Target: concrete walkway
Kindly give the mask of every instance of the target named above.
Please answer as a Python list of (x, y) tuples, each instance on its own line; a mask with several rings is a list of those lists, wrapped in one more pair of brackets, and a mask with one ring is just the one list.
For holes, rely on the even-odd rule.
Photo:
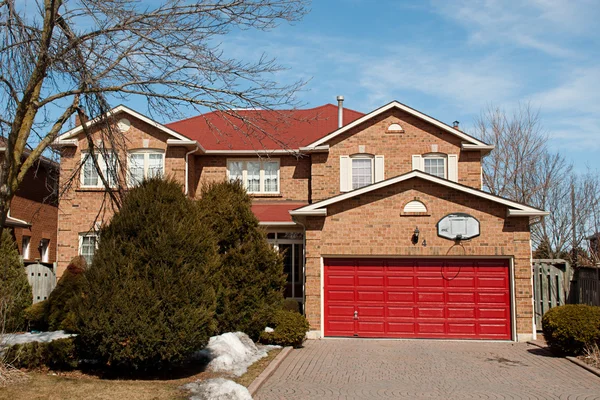
[(255, 396), (257, 400), (280, 399), (513, 399), (600, 399), (600, 378), (565, 359), (552, 357), (544, 350), (522, 343), (489, 343), (462, 341), (458, 342), (425, 340), (402, 341), (353, 339), (327, 339), (307, 341), (303, 349), (293, 350)]

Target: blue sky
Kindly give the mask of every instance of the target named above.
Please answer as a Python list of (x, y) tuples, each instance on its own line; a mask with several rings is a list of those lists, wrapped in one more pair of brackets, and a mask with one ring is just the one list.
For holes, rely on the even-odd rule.
[(269, 32), (251, 32), (233, 33), (222, 39), (227, 55), (253, 60), (265, 52), (289, 69), (278, 74), (277, 79), (283, 82), (311, 79), (299, 99), (308, 107), (334, 102), (337, 94), (345, 95), (347, 107), (367, 112), (393, 100), (397, 100), (448, 123), (458, 119), (467, 132), (482, 109), (490, 105), (512, 109), (522, 102), (530, 102), (533, 107), (540, 109), (543, 127), (551, 137), (552, 149), (562, 151), (581, 172), (588, 166), (600, 170), (600, 27), (600, 2), (596, 0), (565, 1), (561, 0), (480, 0), (425, 1), (314, 0), (309, 15), (293, 25), (285, 24)]

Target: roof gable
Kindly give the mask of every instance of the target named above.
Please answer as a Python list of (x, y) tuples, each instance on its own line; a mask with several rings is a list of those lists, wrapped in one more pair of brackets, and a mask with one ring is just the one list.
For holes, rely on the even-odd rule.
[(464, 141), (463, 146), (463, 150), (476, 150), (491, 151), (493, 147), (467, 134), (436, 119), (420, 112), (397, 101), (393, 101), (347, 124), (325, 136), (307, 145), (307, 147), (314, 147), (324, 145), (332, 139), (345, 132), (391, 109), (396, 108), (425, 121), (449, 133), (458, 137)]
[(438, 184), (504, 205), (508, 207), (507, 214), (508, 217), (530, 216), (547, 216), (549, 212), (519, 203), (467, 186), (431, 175), (417, 170), (376, 183), (315, 203), (290, 211), (291, 216), (300, 216), (304, 215), (313, 216), (323, 216), (327, 215), (327, 206), (367, 193), (414, 178), (420, 178)]
[[(115, 115), (119, 113), (125, 113), (150, 125), (157, 128), (175, 139), (173, 140), (184, 142), (190, 142), (189, 138), (172, 129), (149, 118), (123, 105), (119, 105), (108, 112), (106, 115), (109, 116)], [(58, 136), (54, 144), (56, 145), (69, 144), (69, 140), (75, 137), (83, 131), (83, 126), (80, 125)], [(83, 125), (88, 128), (93, 126), (101, 120), (100, 116), (95, 118), (84, 123)]]

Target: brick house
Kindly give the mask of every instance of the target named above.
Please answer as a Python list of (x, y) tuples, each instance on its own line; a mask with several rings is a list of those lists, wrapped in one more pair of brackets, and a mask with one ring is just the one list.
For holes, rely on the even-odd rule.
[[(30, 168), (11, 202), (5, 226), (11, 229), (19, 251), (26, 265), (37, 261), (49, 265), (56, 261), (58, 214), (57, 193), (59, 164), (47, 158), (43, 157)], [(4, 139), (0, 139), (0, 164), (5, 156), (6, 149)]]
[[(188, 196), (195, 197), (204, 182), (240, 179), (253, 197), (253, 209), (273, 246), (283, 252), (288, 280), (285, 296), (301, 301), (311, 326), (310, 338), (323, 336), (527, 340), (534, 336), (529, 219), (543, 217), (546, 212), (481, 191), (481, 159), (494, 148), (434, 118), (395, 101), (366, 114), (341, 107), (343, 98), (338, 98), (338, 104), (287, 112), (288, 122), (279, 121), (281, 114), (269, 111), (238, 111), (238, 118), (254, 118), (252, 128), (231, 115), (215, 112), (163, 125), (121, 105), (110, 112), (127, 138), (127, 182), (159, 173), (179, 180)], [(60, 200), (58, 261), (60, 274), (71, 258), (79, 253), (91, 258), (96, 241), (93, 224), (102, 200), (96, 173), (85, 166), (87, 143), (79, 126), (57, 138), (55, 145), (61, 149), (61, 176), (71, 174), (83, 163), (80, 183)], [(95, 130), (95, 119), (85, 123)]]

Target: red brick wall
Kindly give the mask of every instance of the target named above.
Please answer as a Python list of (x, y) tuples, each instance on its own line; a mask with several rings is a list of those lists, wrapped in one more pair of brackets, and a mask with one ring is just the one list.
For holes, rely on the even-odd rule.
[[(530, 237), (528, 217), (506, 218), (506, 207), (490, 201), (473, 197), (460, 192), (418, 179), (408, 181), (391, 186), (332, 205), (327, 208), (328, 217), (306, 217), (306, 313), (312, 329), (319, 330), (321, 321), (321, 257), (354, 255), (358, 257), (381, 256), (399, 256), (432, 257), (440, 256), (501, 257), (513, 259), (515, 271), (516, 323), (518, 334), (531, 334), (533, 313), (530, 252)], [(465, 241), (456, 246), (454, 242), (437, 236), (436, 223), (450, 212), (463, 212), (471, 214), (480, 221), (481, 236)], [(429, 215), (415, 216), (401, 216), (404, 205), (417, 198), (426, 205)], [(420, 243), (414, 246), (410, 240), (417, 225), (420, 231)], [(425, 248), (421, 243), (423, 238), (428, 242)]]
[(44, 162), (33, 166), (27, 173), (10, 206), (10, 216), (32, 224), (31, 228), (17, 228), (13, 230), (19, 253), (23, 255), (22, 242), (23, 236), (30, 236), (30, 242), (29, 258), (24, 261), (34, 261), (42, 258), (38, 247), (42, 239), (49, 239), (49, 262), (56, 262), (57, 237), (58, 209), (56, 199), (56, 190), (57, 171), (49, 168)]
[[(80, 188), (80, 177), (77, 171), (81, 162), (82, 151), (88, 148), (87, 140), (82, 133), (79, 137), (79, 146), (61, 148), (61, 163), (60, 168), (61, 184), (65, 183), (76, 174), (73, 184), (69, 189), (64, 191), (59, 201), (58, 258), (57, 276), (60, 277), (62, 273), (72, 258), (79, 254), (79, 234), (94, 230), (94, 222), (106, 223), (113, 214), (108, 196), (103, 189)], [(144, 140), (148, 140), (148, 149), (159, 149), (165, 151), (165, 175), (179, 181), (183, 188), (185, 181), (185, 155), (189, 150), (184, 147), (167, 146), (166, 140), (171, 137), (156, 128), (127, 115), (132, 127), (124, 134), (126, 142), (118, 147), (119, 159), (126, 165), (126, 159), (123, 155), (125, 150), (145, 149)], [(125, 183), (124, 174), (120, 179)], [(97, 131), (95, 136), (100, 137)]]
[[(460, 154), (458, 164), (458, 181), (463, 184), (481, 189), (481, 159), (480, 152), (461, 152), (461, 145), (462, 139), (409, 114), (403, 111), (395, 109), (386, 112), (344, 133), (329, 141), (330, 148), (329, 153), (313, 154), (312, 177), (312, 192), (314, 201), (322, 200), (339, 194), (339, 164), (340, 156), (359, 153), (359, 146), (364, 145), (366, 153), (374, 155), (384, 155), (385, 169), (385, 179), (412, 171), (412, 155), (432, 153), (432, 145), (437, 145), (437, 152), (447, 154)], [(387, 129), (393, 123), (398, 123), (403, 127), (404, 133), (386, 133)]]

